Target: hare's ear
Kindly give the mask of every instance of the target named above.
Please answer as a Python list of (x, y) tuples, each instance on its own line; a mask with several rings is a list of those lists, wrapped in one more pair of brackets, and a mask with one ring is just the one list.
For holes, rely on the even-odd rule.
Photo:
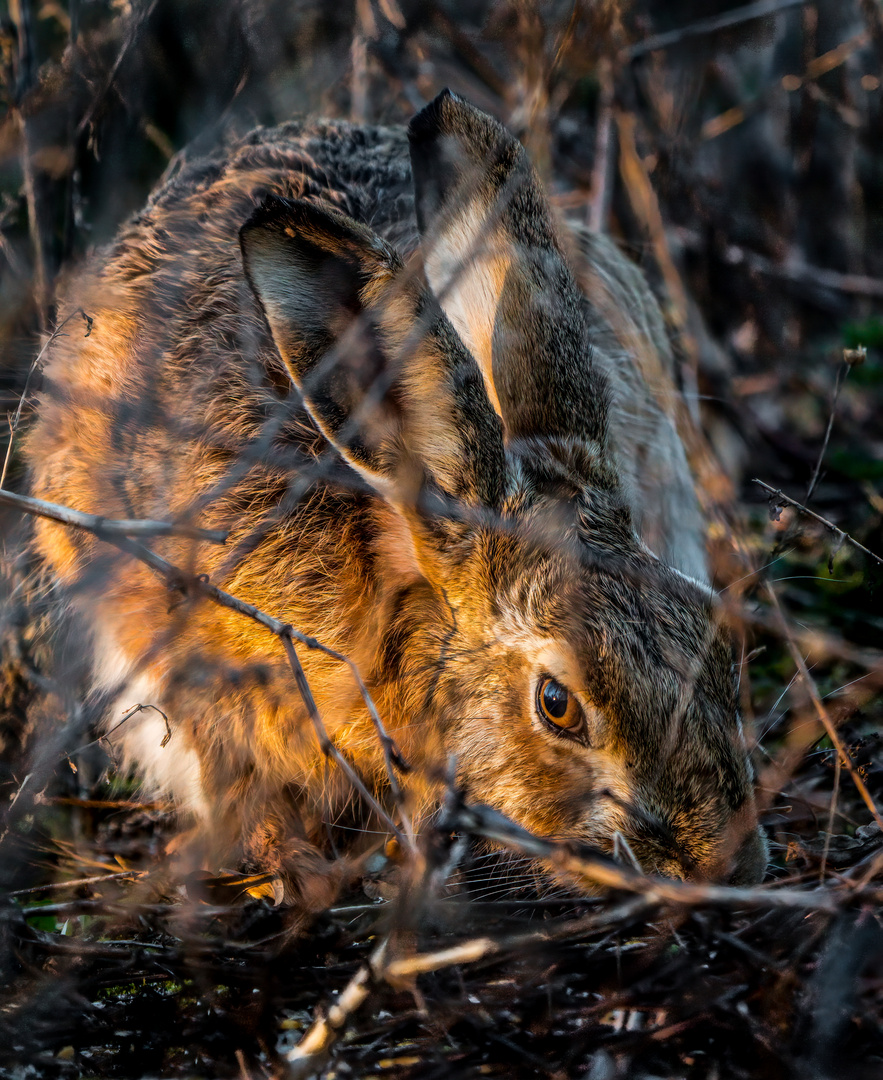
[(395, 501), (412, 501), (428, 487), (458, 504), (497, 507), (503, 494), (504, 456), (500, 423), (487, 397), (477, 365), (454, 334), (437, 305), (410, 280), (395, 252), (370, 230), (345, 216), (309, 203), (273, 198), (255, 212), (239, 233), (246, 275), (263, 308), (277, 348), (314, 419), (332, 444), (381, 493)]
[(549, 205), (523, 148), (499, 123), (446, 90), (412, 120), (409, 131), (418, 223), (428, 281), (451, 322), (477, 359), (509, 438), (541, 437), (574, 437), (603, 444), (606, 436), (606, 382), (592, 367), (583, 299), (566, 264), (557, 241)]

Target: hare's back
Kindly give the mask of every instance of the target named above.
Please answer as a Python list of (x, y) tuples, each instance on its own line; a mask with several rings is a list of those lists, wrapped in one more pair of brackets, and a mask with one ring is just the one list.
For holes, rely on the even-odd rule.
[[(286, 472), (317, 453), (322, 440), (300, 402), (269, 335), (263, 314), (243, 275), (238, 233), (251, 214), (269, 195), (323, 202), (367, 224), (401, 246), (413, 245), (416, 234), (405, 131), (335, 123), (290, 125), (260, 129), (204, 158), (177, 161), (142, 211), (125, 224), (112, 244), (95, 254), (62, 291), (58, 315), (61, 322), (83, 309), (93, 326), (87, 338), (75, 316), (49, 347), (45, 369), (46, 390), (30, 445), (35, 495), (108, 516), (160, 518), (192, 507), (195, 491), (220, 486), (233, 463), (260, 459), (260, 471)], [(256, 484), (269, 486), (265, 474)]]

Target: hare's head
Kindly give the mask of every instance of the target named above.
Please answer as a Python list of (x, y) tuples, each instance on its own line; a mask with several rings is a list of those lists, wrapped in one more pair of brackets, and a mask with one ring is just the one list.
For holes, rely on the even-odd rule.
[(394, 562), (414, 568), (377, 650), (376, 682), (397, 683), (411, 723), (425, 721), (455, 760), (466, 793), (546, 836), (573, 837), (612, 851), (621, 837), (645, 867), (665, 873), (752, 882), (762, 877), (767, 851), (757, 828), (750, 765), (738, 718), (729, 646), (710, 589), (661, 563), (639, 540), (608, 449), (609, 388), (591, 358), (591, 310), (575, 284), (558, 244), (548, 204), (519, 144), (491, 119), (447, 93), (414, 118), (410, 135), (423, 268), (415, 271), (366, 227), (321, 206), (275, 200), (258, 211), (242, 231), (245, 266), (282, 356), (315, 419), (331, 443), (391, 509), (403, 551)]

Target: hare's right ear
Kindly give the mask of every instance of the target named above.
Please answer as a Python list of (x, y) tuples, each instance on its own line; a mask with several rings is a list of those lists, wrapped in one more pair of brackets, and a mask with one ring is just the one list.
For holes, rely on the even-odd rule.
[(558, 244), (550, 206), (522, 145), (496, 121), (446, 90), (412, 119), (409, 134), (418, 223), (427, 278), (444, 311), (477, 360), (510, 438), (571, 438), (602, 447), (606, 438), (607, 397), (604, 381), (593, 368), (583, 300)]
[(310, 203), (272, 198), (255, 212), (239, 233), (246, 275), (265, 312), (276, 345), (311, 414), (327, 438), (376, 489), (394, 502), (413, 502), (428, 487), (450, 505), (498, 508), (502, 499), (505, 466), (500, 422), (488, 399), (478, 366), (448, 325), (436, 303), (411, 280), (394, 251), (366, 227), (345, 216)]

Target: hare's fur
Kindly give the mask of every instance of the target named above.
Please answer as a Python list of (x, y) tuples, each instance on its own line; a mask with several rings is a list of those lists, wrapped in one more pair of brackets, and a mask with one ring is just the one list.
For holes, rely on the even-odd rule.
[[(495, 122), (449, 94), (419, 114), (406, 131), (316, 122), (259, 130), (207, 159), (179, 163), (137, 217), (71, 282), (59, 314), (82, 308), (94, 319), (90, 337), (70, 331), (51, 344), (40, 416), (27, 444), (35, 495), (108, 517), (183, 521), (231, 532), (224, 548), (177, 538), (150, 541), (159, 553), (352, 658), (413, 771), (409, 784), (412, 810), (431, 811), (442, 771), (452, 756), (465, 793), (545, 835), (574, 837), (610, 850), (620, 831), (646, 867), (668, 873), (756, 881), (766, 864), (734, 693), (729, 649), (706, 578), (702, 524), (674, 421), (671, 361), (657, 308), (641, 278), (608, 243), (578, 230), (570, 237), (571, 271), (543, 192), (518, 143)], [(41, 521), (35, 541), (92, 653), (93, 693), (107, 696), (109, 727), (136, 701), (163, 709), (172, 727), (151, 709), (134, 715), (114, 736), (127, 760), (197, 820), (206, 859), (276, 867), (297, 887), (329, 852), (329, 831), (363, 827), (366, 813), (341, 773), (324, 759), (278, 642), (255, 623), (202, 599), (176, 599), (144, 565), (90, 537)], [(357, 687), (339, 662), (305, 651), (303, 662), (328, 733), (383, 802), (389, 791), (379, 742)], [(537, 715), (536, 686), (551, 676), (576, 698), (584, 721), (574, 737), (559, 734)]]

